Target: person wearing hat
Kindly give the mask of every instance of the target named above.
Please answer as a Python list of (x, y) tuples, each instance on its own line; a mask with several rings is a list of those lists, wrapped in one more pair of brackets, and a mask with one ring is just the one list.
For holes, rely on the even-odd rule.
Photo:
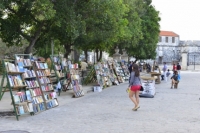
[(180, 76), (177, 71), (178, 70), (175, 70), (173, 76), (171, 78), (172, 81), (171, 86), (171, 90), (173, 87), (177, 89), (178, 84), (180, 80)]
[(86, 62), (86, 60), (82, 60), (80, 64), (81, 66), (82, 76), (84, 80), (84, 76), (86, 76), (87, 71), (86, 73), (88, 65)]

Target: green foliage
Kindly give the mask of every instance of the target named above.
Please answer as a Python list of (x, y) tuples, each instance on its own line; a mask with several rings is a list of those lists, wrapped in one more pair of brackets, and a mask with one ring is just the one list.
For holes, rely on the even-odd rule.
[(127, 51), (130, 56), (134, 56), (137, 60), (140, 59), (154, 59), (156, 54), (155, 50), (157, 45), (159, 33), (160, 29), (159, 31), (160, 26), (159, 23), (160, 19), (158, 15), (159, 13), (159, 12), (155, 10), (155, 9), (151, 4), (151, 0), (142, 1), (138, 0), (136, 0), (136, 5), (141, 8), (141, 10), (137, 9), (138, 10), (138, 14), (141, 20), (140, 25), (140, 32), (137, 34), (140, 35), (141, 33), (142, 37), (138, 38), (137, 39), (134, 44), (130, 45), (127, 47)]
[(47, 0), (4, 0), (0, 2), (1, 11), (0, 9), (0, 36), (5, 43), (9, 46), (17, 45), (21, 46), (24, 39), (28, 41), (29, 43), (29, 49), (27, 49), (29, 53), (30, 53), (35, 43), (40, 36), (40, 34), (44, 28), (48, 25), (48, 20), (52, 19), (55, 15), (56, 11), (53, 8), (53, 4), (51, 1)]
[(54, 53), (58, 55), (58, 52), (64, 52), (66, 57), (69, 53), (70, 55), (72, 45), (77, 51), (77, 49), (85, 51), (91, 50), (100, 51), (108, 51), (112, 55), (117, 45), (120, 50), (126, 49), (129, 56), (133, 56), (139, 59), (155, 58), (155, 50), (158, 39), (160, 18), (158, 16), (158, 12), (151, 4), (151, 0), (77, 0), (4, 0), (0, 2), (0, 36), (7, 46), (22, 46), (24, 40), (27, 42), (28, 46), (25, 51), (26, 53), (30, 53), (34, 47), (37, 51), (37, 55), (47, 58), (51, 53), (51, 40), (54, 40)]
[[(78, 13), (80, 13), (83, 17), (84, 15), (84, 20), (86, 24), (86, 34), (83, 34), (76, 39), (75, 43), (76, 47), (77, 47), (84, 50), (95, 50), (97, 49), (106, 51), (109, 47), (110, 49), (114, 43), (118, 41), (118, 38), (125, 35), (125, 28), (124, 28), (128, 23), (127, 19), (124, 18), (124, 16), (128, 10), (128, 9), (121, 0), (112, 0), (108, 1), (104, 0), (92, 0), (84, 5), (87, 7), (82, 9), (83, 11)], [(81, 8), (79, 5), (79, 9)]]

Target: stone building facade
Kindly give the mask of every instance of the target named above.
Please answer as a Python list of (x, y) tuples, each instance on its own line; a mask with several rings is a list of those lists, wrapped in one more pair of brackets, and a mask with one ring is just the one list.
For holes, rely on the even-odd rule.
[(156, 48), (157, 53), (156, 60), (158, 64), (160, 64), (164, 62), (171, 63), (177, 61), (175, 62), (180, 61), (181, 57), (180, 56), (180, 47), (179, 43), (180, 45), (179, 35), (173, 32), (169, 31), (161, 31), (159, 35), (159, 41), (157, 45), (157, 50)]
[(200, 41), (181, 41), (178, 34), (175, 33), (171, 31), (160, 31), (159, 38), (159, 43), (158, 41), (156, 52), (157, 52), (156, 61), (158, 64), (162, 64), (164, 62), (171, 64), (179, 62), (182, 62), (182, 54), (185, 53), (188, 55), (185, 57), (184, 55), (184, 58), (187, 58), (187, 62), (183, 62), (187, 64), (187, 65), (194, 64), (200, 64)]

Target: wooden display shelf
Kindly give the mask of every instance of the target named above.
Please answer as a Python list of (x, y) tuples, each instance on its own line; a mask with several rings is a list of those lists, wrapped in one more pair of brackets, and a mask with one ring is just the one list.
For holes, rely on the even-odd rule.
[(23, 74), (25, 72), (8, 72), (8, 75), (12, 75)]
[(25, 68), (30, 67), (34, 67), (32, 65), (28, 65), (26, 66), (22, 66)]
[(22, 86), (11, 86), (12, 90), (17, 89), (23, 88), (28, 86), (24, 85)]
[(23, 79), (28, 79), (35, 78), (37, 77), (23, 77)]

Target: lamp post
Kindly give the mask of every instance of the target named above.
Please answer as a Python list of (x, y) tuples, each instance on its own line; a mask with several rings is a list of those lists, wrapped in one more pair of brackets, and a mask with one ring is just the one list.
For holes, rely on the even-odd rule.
[(181, 48), (179, 47), (177, 47), (177, 56), (178, 54), (177, 58), (178, 56), (178, 60), (180, 63), (180, 54)]
[(194, 71), (195, 69), (195, 53), (194, 55)]
[(175, 56), (175, 48), (173, 48), (173, 53), (172, 64), (174, 64)]

